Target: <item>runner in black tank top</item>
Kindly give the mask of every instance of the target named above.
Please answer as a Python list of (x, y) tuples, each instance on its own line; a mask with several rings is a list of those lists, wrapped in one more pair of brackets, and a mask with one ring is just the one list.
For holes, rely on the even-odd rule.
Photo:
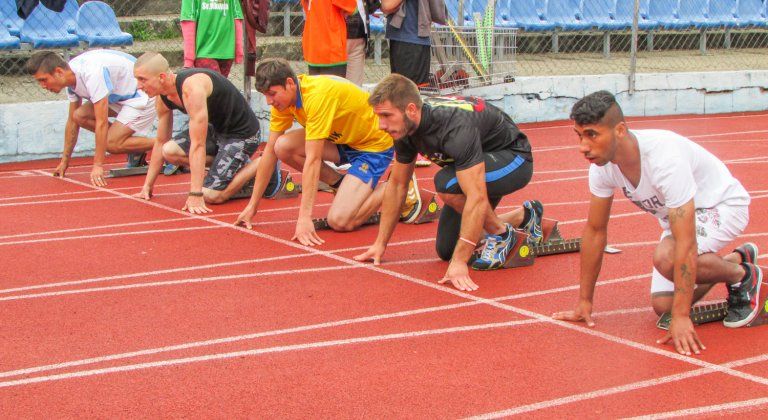
[[(161, 153), (167, 161), (176, 165), (189, 166), (192, 173), (189, 196), (184, 209), (194, 213), (205, 213), (210, 211), (204, 203), (221, 203), (233, 198), (250, 196), (253, 180), (257, 170), (258, 160), (250, 161), (260, 142), (260, 130), (259, 121), (246, 100), (232, 83), (218, 73), (207, 69), (184, 69), (175, 74), (170, 71), (166, 59), (157, 53), (147, 53), (138, 59), (134, 74), (141, 88), (151, 97), (160, 96), (161, 101), (157, 101), (158, 121), (158, 138), (152, 154)], [(171, 140), (173, 109), (190, 115), (190, 128)], [(155, 179), (160, 171), (160, 167), (151, 168), (139, 197), (150, 199)], [(274, 173), (266, 194), (274, 194), (279, 185), (279, 171), (276, 167), (269, 169)], [(204, 151), (210, 168), (206, 175), (203, 161), (197, 149), (192, 147), (194, 138), (196, 146), (204, 140)]]

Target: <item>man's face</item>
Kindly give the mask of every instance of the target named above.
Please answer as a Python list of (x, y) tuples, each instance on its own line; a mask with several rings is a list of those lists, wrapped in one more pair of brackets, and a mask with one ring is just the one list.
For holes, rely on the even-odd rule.
[(145, 92), (150, 97), (155, 97), (160, 94), (164, 80), (168, 75), (164, 73), (156, 74), (152, 74), (143, 68), (134, 68), (134, 76), (137, 80), (138, 88)]
[[(373, 107), (374, 112), (379, 118), (379, 128), (389, 134), (394, 140), (399, 140), (414, 132), (416, 128), (416, 123), (407, 116), (408, 107), (405, 112), (401, 111), (389, 101), (385, 101)], [(416, 108), (413, 104), (409, 104), (409, 108), (412, 105)]]
[(581, 125), (575, 124), (574, 129), (579, 138), (579, 150), (589, 162), (599, 166), (603, 166), (614, 159), (616, 153), (617, 143), (617, 134), (624, 126), (624, 122), (620, 122), (615, 126), (605, 125), (602, 121), (594, 124)]
[(279, 111), (283, 111), (296, 103), (296, 85), (293, 79), (287, 79), (285, 86), (277, 85), (271, 86), (263, 93), (266, 99), (268, 105), (272, 106)]
[(38, 71), (33, 76), (40, 86), (44, 89), (54, 93), (58, 93), (66, 87), (66, 83), (64, 69), (56, 67), (52, 73), (46, 73), (42, 71)]

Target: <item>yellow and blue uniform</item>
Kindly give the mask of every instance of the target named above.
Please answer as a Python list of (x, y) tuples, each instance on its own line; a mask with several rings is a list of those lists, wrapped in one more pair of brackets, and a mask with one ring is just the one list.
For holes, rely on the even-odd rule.
[(341, 159), (341, 164), (352, 163), (348, 173), (360, 179), (366, 184), (371, 181), (374, 188), (391, 162), (394, 152), (392, 137), (384, 131), (379, 129), (379, 119), (367, 101), (369, 94), (347, 80), (333, 76), (318, 76), (298, 75), (297, 80), (297, 97), (296, 104), (282, 111), (272, 108), (271, 113), (270, 131), (281, 132), (288, 130), (295, 121), (304, 127), (306, 132), (306, 141), (330, 141), (337, 145)]

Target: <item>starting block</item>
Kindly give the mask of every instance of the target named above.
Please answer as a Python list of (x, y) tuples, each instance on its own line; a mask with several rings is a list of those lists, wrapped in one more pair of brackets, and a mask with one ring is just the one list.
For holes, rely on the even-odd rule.
[[(711, 304), (697, 305), (691, 308), (690, 317), (694, 325), (701, 325), (707, 323), (721, 321), (727, 316), (728, 303), (724, 301), (719, 303)], [(662, 314), (657, 322), (657, 327), (663, 330), (668, 330), (672, 319), (671, 313), (667, 312), (667, 313)]]
[(557, 226), (558, 221), (551, 219), (542, 219), (542, 241), (538, 244), (532, 243), (528, 234), (518, 230), (516, 232), (516, 245), (508, 255), (503, 268), (512, 268), (533, 265), (535, 257), (567, 253), (571, 253), (580, 251), (581, 238), (569, 239), (564, 239), (561, 234)]
[(431, 222), (435, 220), (439, 217), (441, 209), (437, 201), (437, 194), (433, 192), (423, 189), (419, 189), (419, 192), (422, 205), (421, 210), (419, 214), (412, 224), (419, 224)]
[(294, 198), (298, 196), (301, 191), (301, 185), (294, 182), (288, 170), (281, 169), (281, 184), (279, 189), (277, 193), (269, 198), (273, 199)]
[(126, 168), (121, 168), (113, 169), (109, 170), (105, 176), (107, 178), (114, 178), (147, 174), (148, 170), (148, 164), (143, 166)]

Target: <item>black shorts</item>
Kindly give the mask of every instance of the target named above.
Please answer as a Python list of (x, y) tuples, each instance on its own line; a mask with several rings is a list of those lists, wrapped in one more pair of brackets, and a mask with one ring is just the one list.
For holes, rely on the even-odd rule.
[(346, 77), (347, 65), (343, 64), (344, 65), (324, 66), (316, 66), (308, 65), (308, 75), (333, 75), (338, 76), (344, 78)]
[[(204, 180), (203, 188), (220, 191), (226, 188), (240, 169), (247, 164), (260, 143), (259, 133), (247, 139), (227, 138), (215, 132), (213, 126), (209, 125), (207, 132), (206, 145), (206, 155), (215, 157)], [(191, 145), (189, 131), (185, 130), (172, 140), (188, 155)]]
[[(529, 183), (533, 172), (533, 164), (510, 150), (503, 150), (494, 152), (484, 153), (486, 170), (486, 187), (491, 206), (495, 208), (504, 196), (521, 189)], [(446, 261), (450, 260), (459, 237), (461, 226), (461, 214), (446, 204), (441, 212), (438, 224), (436, 243), (436, 250), (440, 258)], [(434, 177), (435, 185), (438, 192), (450, 194), (463, 194), (457, 180), (455, 167), (450, 165), (441, 169)]]
[(423, 45), (393, 40), (389, 40), (390, 52), (390, 64), (391, 72), (400, 74), (411, 80), (418, 85), (425, 85), (429, 83), (430, 55), (431, 53), (429, 45)]

